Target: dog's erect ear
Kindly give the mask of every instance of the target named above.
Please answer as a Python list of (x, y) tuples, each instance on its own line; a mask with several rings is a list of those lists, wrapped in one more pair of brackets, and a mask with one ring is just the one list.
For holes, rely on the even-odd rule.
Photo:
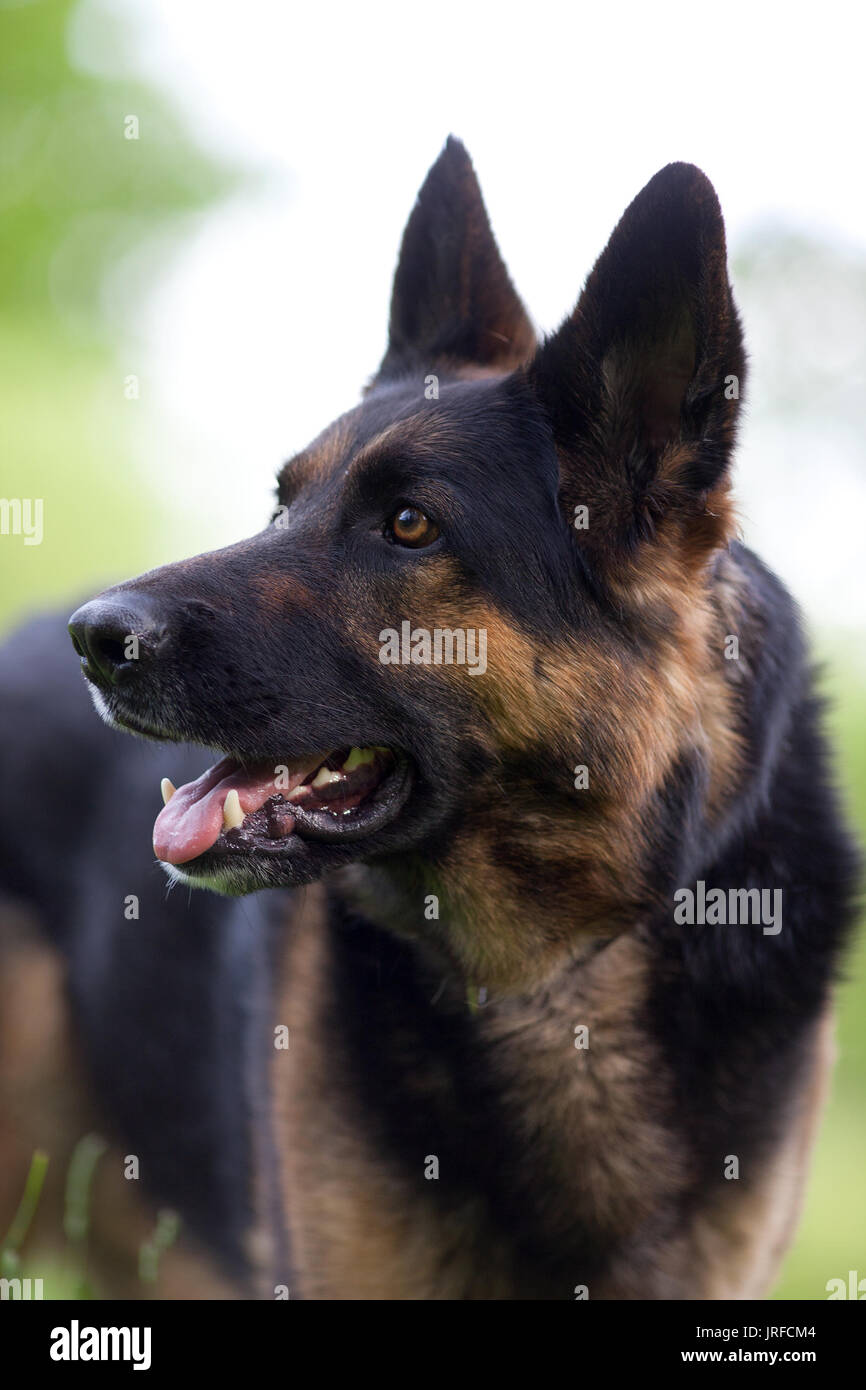
[(376, 379), (383, 380), (414, 371), (431, 372), (440, 366), (478, 365), (509, 370), (528, 360), (537, 346), (534, 330), (508, 275), (492, 233), (477, 179), (465, 148), (452, 135), (427, 176), (405, 230), (392, 292), (388, 348)]
[(699, 168), (679, 162), (661, 170), (629, 206), (590, 275), (574, 313), (540, 349), (529, 369), (529, 377), (551, 423), (560, 460), (562, 501), (570, 520), (584, 506), (576, 537), (596, 559), (620, 558), (671, 516), (697, 550), (725, 542), (731, 511), (724, 504), (729, 459), (734, 440), (745, 366), (741, 332), (727, 276), (724, 224), (714, 189)]

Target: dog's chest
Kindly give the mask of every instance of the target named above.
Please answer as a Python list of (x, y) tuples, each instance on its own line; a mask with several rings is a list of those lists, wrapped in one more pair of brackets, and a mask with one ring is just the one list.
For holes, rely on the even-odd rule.
[(642, 965), (625, 943), (607, 949), (582, 989), (545, 1001), (543, 1016), (519, 1004), (492, 1002), (463, 1020), (421, 1018), (385, 961), (379, 983), (352, 997), (336, 981), (333, 942), (310, 902), (292, 928), (278, 1021), (288, 1027), (289, 1047), (275, 1053), (273, 1085), (277, 1132), (293, 1252), (304, 1296), (422, 1298), (543, 1296), (574, 1297), (574, 1287), (600, 1279), (611, 1249), (665, 1208), (679, 1181), (677, 1152), (666, 1126), (664, 1087), (654, 1049), (636, 1024), (635, 992), (641, 990)]
[(289, 1047), (275, 1052), (273, 1079), (277, 1147), (298, 1292), (301, 1297), (363, 1299), (702, 1297), (718, 1286), (734, 1294), (752, 1269), (766, 1203), (751, 1185), (721, 1184), (696, 1210), (686, 1197), (693, 1188), (692, 1150), (672, 1100), (672, 1079), (642, 1018), (648, 966), (642, 946), (631, 938), (615, 942), (579, 977), (535, 1002), (492, 1001), (460, 1022), (434, 1026), (387, 959), (378, 964), (364, 951), (351, 963), (348, 992), (344, 961), (335, 964), (333, 939), (313, 900), (293, 924), (277, 1021), (288, 1028)]

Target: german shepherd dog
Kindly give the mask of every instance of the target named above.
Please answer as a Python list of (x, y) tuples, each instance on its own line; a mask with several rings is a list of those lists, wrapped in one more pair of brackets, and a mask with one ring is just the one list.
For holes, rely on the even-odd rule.
[(3, 659), (2, 869), (8, 916), (5, 1009), (6, 1205), (13, 1205), (33, 1146), (49, 1149), (58, 1179), (84, 1125), (97, 1125), (108, 1146), (95, 1167), (89, 1240), (118, 1291), (141, 1297), (130, 1254), (160, 1207), (179, 1212), (184, 1234), (161, 1294), (356, 1299), (702, 1299), (755, 1296), (770, 1288), (794, 1229), (831, 1056), (829, 1006), (854, 900), (855, 858), (838, 810), (797, 611), (783, 586), (737, 538), (729, 475), (746, 369), (718, 201), (705, 175), (686, 163), (664, 167), (628, 207), (562, 328), (539, 343), (498, 251), (467, 151), (451, 138), (426, 179), (404, 235), (393, 291), (387, 352), (361, 401), (281, 469), (275, 516), (255, 537), (119, 584), (77, 610), (69, 626), (87, 686), (107, 725), (182, 748), (132, 742), (94, 720), (60, 626), (41, 620), (8, 642)]

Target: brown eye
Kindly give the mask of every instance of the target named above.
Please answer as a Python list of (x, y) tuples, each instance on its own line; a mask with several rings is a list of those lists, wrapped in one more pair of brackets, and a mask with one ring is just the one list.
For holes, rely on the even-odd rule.
[(419, 548), (432, 544), (439, 535), (438, 527), (421, 509), (413, 506), (405, 506), (386, 524), (385, 535), (397, 544), (412, 548)]

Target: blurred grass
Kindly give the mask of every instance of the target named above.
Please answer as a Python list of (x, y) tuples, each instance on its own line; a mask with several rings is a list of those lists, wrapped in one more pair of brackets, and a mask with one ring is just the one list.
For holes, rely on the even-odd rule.
[[(190, 226), (190, 218), (232, 188), (237, 176), (198, 152), (164, 99), (139, 82), (120, 76), (115, 80), (77, 71), (70, 61), (67, 39), (73, 0), (44, 0), (37, 4), (0, 6), (0, 405), (3, 497), (43, 498), (45, 538), (41, 546), (24, 546), (22, 537), (0, 536), (0, 628), (15, 614), (48, 603), (65, 604), (115, 578), (146, 567), (153, 555), (154, 538), (170, 526), (169, 510), (141, 475), (135, 448), (144, 406), (124, 396), (128, 326), (145, 283), (131, 266), (132, 258), (153, 244), (152, 269), (157, 271)], [(102, 42), (106, 53), (114, 43), (118, 72), (126, 72), (130, 36), (106, 13)], [(129, 114), (139, 118), (139, 140), (126, 140), (123, 125)]]

